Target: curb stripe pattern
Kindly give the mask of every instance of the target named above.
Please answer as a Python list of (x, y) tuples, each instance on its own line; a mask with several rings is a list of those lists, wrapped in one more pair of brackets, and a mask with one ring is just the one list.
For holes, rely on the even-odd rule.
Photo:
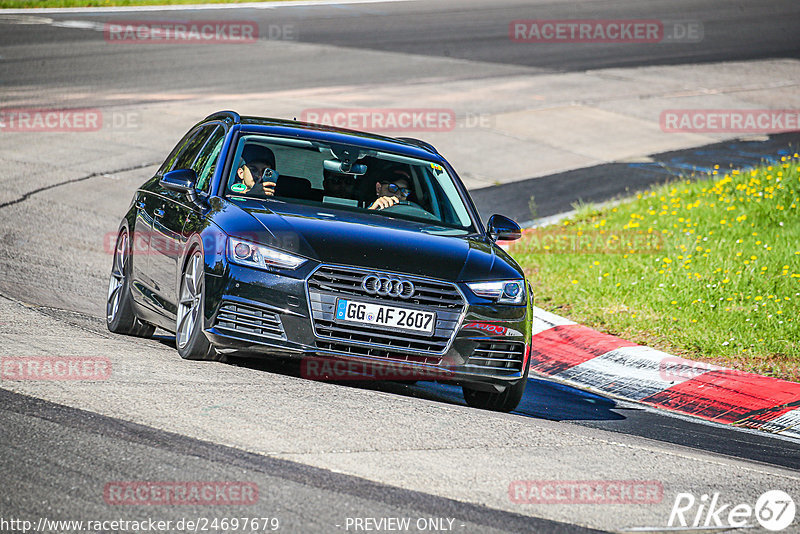
[(531, 351), (531, 370), (548, 375), (559, 374), (572, 368), (576, 367), (621, 347), (636, 345), (609, 335), (603, 334), (581, 325), (573, 324), (571, 325), (560, 325), (543, 331), (535, 336)]
[(800, 384), (684, 359), (607, 334), (596, 331), (535, 307), (531, 352), (531, 371), (566, 383), (659, 408), (718, 422), (800, 438)]

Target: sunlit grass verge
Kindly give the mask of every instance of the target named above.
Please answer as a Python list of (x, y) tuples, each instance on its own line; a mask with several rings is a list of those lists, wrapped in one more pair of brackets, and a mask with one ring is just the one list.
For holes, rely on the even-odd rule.
[(284, 1), (282, 0), (0, 0), (0, 9), (19, 8), (60, 8), (83, 7), (103, 7), (126, 6), (161, 5), (200, 4), (223, 3), (264, 2)]
[(510, 249), (532, 281), (538, 306), (584, 324), (675, 355), (800, 382), (800, 159), (797, 153), (775, 164), (751, 170), (716, 171), (710, 176), (670, 183), (611, 208), (598, 211), (584, 205), (573, 218), (556, 225), (528, 233)]

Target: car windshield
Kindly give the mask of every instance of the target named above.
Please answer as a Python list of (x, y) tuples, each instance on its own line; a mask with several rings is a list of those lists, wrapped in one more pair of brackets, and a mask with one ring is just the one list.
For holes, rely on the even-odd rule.
[(474, 232), (473, 222), (453, 179), (444, 167), (434, 162), (348, 145), (333, 145), (316, 141), (289, 139), (259, 135), (245, 135), (239, 140), (225, 190), (227, 195), (275, 201), (317, 205), (382, 217), (398, 218), (425, 223), (421, 228), (434, 233), (465, 234)]

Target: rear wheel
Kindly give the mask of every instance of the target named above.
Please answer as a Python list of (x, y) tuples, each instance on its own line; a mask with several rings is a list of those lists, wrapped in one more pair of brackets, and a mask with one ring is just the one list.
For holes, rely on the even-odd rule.
[(201, 250), (196, 248), (191, 253), (183, 271), (180, 284), (176, 326), (176, 347), (181, 357), (190, 360), (207, 360), (218, 361), (222, 359), (222, 355), (217, 352), (202, 332), (204, 316), (204, 264)]
[(137, 319), (133, 310), (132, 299), (130, 293), (130, 254), (129, 239), (127, 229), (123, 229), (119, 234), (116, 243), (107, 297), (107, 326), (110, 331), (115, 333), (143, 337), (150, 337), (155, 330), (154, 326), (142, 322)]
[(464, 397), (466, 402), (470, 407), (501, 412), (509, 412), (515, 409), (521, 400), (527, 384), (527, 372), (523, 380), (521, 380), (516, 385), (507, 387), (502, 393), (494, 392), (482, 391), (470, 388), (467, 386), (462, 386)]

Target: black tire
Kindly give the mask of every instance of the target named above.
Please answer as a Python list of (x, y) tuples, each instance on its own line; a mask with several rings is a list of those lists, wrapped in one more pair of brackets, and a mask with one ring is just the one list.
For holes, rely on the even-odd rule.
[(155, 332), (155, 327), (139, 320), (134, 313), (130, 291), (131, 251), (127, 228), (123, 228), (120, 232), (116, 241), (107, 297), (106, 317), (108, 330), (114, 333), (142, 337), (150, 337)]
[(514, 386), (507, 387), (502, 393), (491, 392), (476, 390), (462, 385), (463, 394), (467, 405), (474, 408), (507, 413), (513, 411), (519, 404), (523, 396), (527, 383), (527, 372), (524, 378)]
[(216, 351), (203, 332), (205, 291), (204, 276), (204, 264), (202, 250), (198, 247), (194, 247), (188, 255), (186, 263), (182, 270), (178, 291), (178, 309), (176, 321), (176, 347), (181, 358), (189, 360), (218, 361), (224, 361), (224, 356)]

